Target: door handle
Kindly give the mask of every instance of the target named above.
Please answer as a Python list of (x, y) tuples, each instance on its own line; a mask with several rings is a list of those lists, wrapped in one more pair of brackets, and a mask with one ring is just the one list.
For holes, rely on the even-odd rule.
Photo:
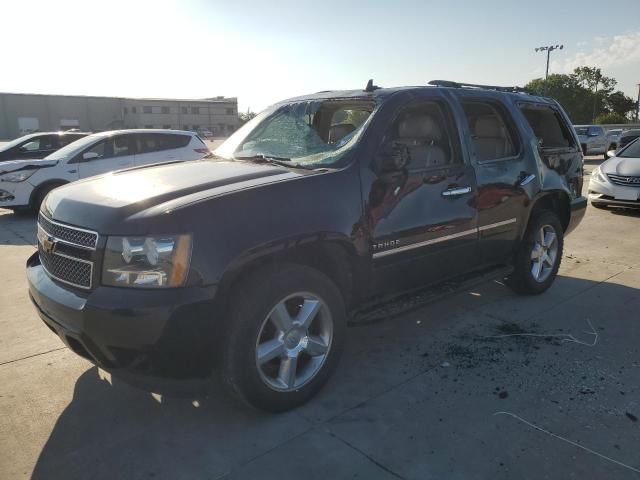
[(463, 187), (455, 187), (444, 190), (441, 194), (442, 196), (447, 197), (454, 197), (464, 195), (470, 193), (473, 189), (469, 186), (465, 186)]

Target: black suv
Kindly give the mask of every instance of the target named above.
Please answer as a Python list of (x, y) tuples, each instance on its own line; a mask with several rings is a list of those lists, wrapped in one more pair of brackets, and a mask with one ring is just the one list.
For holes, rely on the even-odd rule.
[(26, 135), (0, 146), (0, 161), (32, 159), (41, 159), (60, 149), (64, 146), (90, 134), (83, 132), (40, 132)]
[(26, 262), (30, 295), (42, 319), (72, 350), (105, 369), (155, 391), (172, 383), (221, 377), (232, 392), (253, 406), (276, 412), (298, 406), (318, 392), (336, 366), (344, 342), (347, 317), (363, 305), (381, 298), (494, 268), (510, 270), (509, 284), (520, 294), (538, 294), (548, 289), (556, 277), (562, 254), (564, 236), (578, 224), (586, 209), (586, 199), (582, 196), (583, 162), (580, 144), (565, 113), (555, 101), (509, 89), (437, 81), (424, 87), (378, 88), (369, 83), (365, 90), (323, 92), (277, 103), (243, 126), (208, 158), (198, 161), (136, 168), (76, 182), (53, 190), (43, 203), (38, 220), (38, 251)]

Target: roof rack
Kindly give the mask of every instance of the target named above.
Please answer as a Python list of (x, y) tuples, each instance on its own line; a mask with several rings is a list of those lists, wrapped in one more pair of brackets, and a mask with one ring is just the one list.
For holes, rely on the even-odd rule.
[(521, 93), (528, 93), (528, 91), (522, 87), (512, 86), (501, 86), (485, 85), (451, 81), (445, 80), (433, 80), (428, 83), (429, 85), (445, 87), (458, 88), (469, 88), (482, 89), (493, 90), (502, 92)]

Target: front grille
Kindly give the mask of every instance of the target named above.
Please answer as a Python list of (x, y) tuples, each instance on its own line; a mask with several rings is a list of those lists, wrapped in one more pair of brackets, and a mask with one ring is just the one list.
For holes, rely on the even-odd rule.
[(38, 220), (38, 250), (41, 263), (48, 274), (53, 278), (67, 284), (84, 289), (91, 289), (93, 274), (93, 257), (98, 239), (98, 233), (54, 222), (40, 214)]
[(621, 186), (638, 187), (640, 188), (640, 176), (628, 176), (608, 174), (607, 175), (611, 182), (617, 185)]
[(41, 213), (39, 213), (38, 222), (43, 229), (50, 235), (71, 244), (88, 248), (95, 249), (97, 244), (98, 237), (97, 233), (75, 227), (66, 226), (50, 220)]
[(82, 288), (91, 288), (92, 271), (93, 263), (88, 261), (72, 258), (68, 256), (53, 252), (53, 253), (46, 252), (39, 242), (38, 247), (39, 255), (41, 263), (47, 272), (53, 277), (65, 283)]

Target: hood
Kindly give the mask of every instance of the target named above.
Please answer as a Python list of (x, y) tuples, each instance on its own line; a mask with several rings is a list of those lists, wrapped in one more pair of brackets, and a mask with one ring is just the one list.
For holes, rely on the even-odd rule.
[(123, 221), (134, 215), (147, 212), (157, 214), (208, 198), (226, 194), (243, 189), (301, 176), (301, 174), (276, 166), (233, 161), (198, 160), (143, 167), (114, 172), (65, 185), (54, 190), (49, 194), (43, 207), (44, 211), (55, 220), (108, 233), (114, 228), (121, 228)]
[(22, 170), (36, 169), (54, 166), (58, 163), (56, 160), (32, 159), (25, 159), (21, 160), (1, 161), (0, 164), (0, 174)]
[(602, 172), (612, 174), (626, 176), (640, 176), (640, 158), (630, 158), (612, 157), (600, 166)]

